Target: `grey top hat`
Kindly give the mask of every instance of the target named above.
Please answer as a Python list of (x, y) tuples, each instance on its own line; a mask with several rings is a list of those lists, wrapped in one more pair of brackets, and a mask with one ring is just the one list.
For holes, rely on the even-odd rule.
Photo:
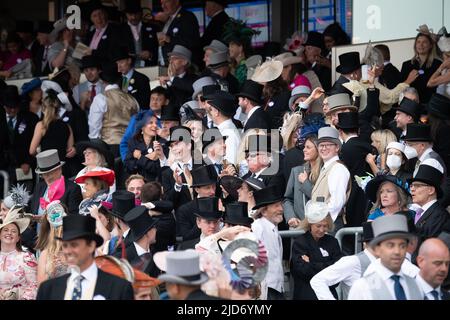
[(225, 44), (218, 40), (214, 39), (209, 45), (204, 47), (203, 50), (211, 49), (212, 50), (215, 52), (219, 52), (228, 51), (228, 46), (225, 45)]
[(291, 107), (298, 98), (303, 96), (304, 97), (309, 97), (311, 94), (311, 90), (309, 87), (302, 85), (301, 85), (294, 88), (291, 93), (291, 97), (289, 100), (289, 106)]
[(36, 173), (41, 174), (49, 172), (54, 170), (62, 166), (66, 162), (60, 161), (58, 153), (59, 152), (55, 149), (50, 149), (42, 152), (36, 155), (37, 165), (37, 167), (35, 171)]
[(181, 45), (175, 45), (172, 51), (169, 53), (168, 54), (169, 58), (171, 56), (175, 56), (183, 58), (191, 62), (192, 52), (187, 48)]
[(159, 252), (155, 254), (154, 261), (158, 268), (166, 272), (158, 277), (159, 280), (171, 283), (178, 284), (195, 286), (200, 285), (208, 280), (208, 276), (200, 270), (200, 258), (198, 253), (192, 249), (182, 251), (166, 252)]
[(385, 216), (379, 218), (373, 221), (372, 225), (374, 236), (373, 241), (372, 239), (369, 246), (373, 247), (377, 245), (381, 242), (389, 239), (398, 238), (403, 238), (409, 240), (414, 236), (408, 231), (407, 219), (404, 215), (396, 214), (395, 215)]
[(450, 250), (450, 233), (443, 231), (439, 234), (438, 238), (442, 240), (447, 246)]
[(209, 63), (207, 66), (208, 68), (213, 69), (218, 68), (224, 66), (228, 64), (229, 55), (228, 51), (223, 51), (221, 52), (217, 52), (212, 54), (209, 59)]
[(339, 139), (339, 133), (335, 128), (331, 127), (323, 127), (319, 129), (318, 134), (318, 144), (328, 141), (336, 144), (341, 147), (341, 142)]
[(195, 100), (199, 94), (203, 93), (202, 92), (203, 87), (209, 85), (213, 85), (217, 83), (211, 77), (207, 76), (205, 77), (199, 78), (199, 79), (195, 81), (192, 85), (194, 92), (192, 96), (192, 99)]
[(328, 116), (331, 112), (346, 108), (357, 110), (357, 107), (353, 106), (351, 102), (350, 97), (347, 93), (339, 93), (341, 94), (336, 94), (331, 96), (327, 98), (329, 107), (329, 111), (327, 113)]

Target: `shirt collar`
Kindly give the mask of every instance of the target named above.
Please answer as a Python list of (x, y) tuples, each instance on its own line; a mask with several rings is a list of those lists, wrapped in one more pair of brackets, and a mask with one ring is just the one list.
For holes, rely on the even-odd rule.
[(130, 80), (134, 72), (134, 70), (132, 67), (127, 74), (123, 76), (126, 76), (128, 80)]
[(427, 296), (427, 294), (431, 294), (429, 293), (434, 290), (438, 292), (439, 296), (441, 294), (440, 290), (440, 286), (439, 286), (435, 288), (431, 287), (421, 276), (420, 274), (421, 273), (417, 274), (416, 278), (421, 288)]
[(146, 250), (139, 245), (138, 243), (134, 242), (133, 243), (134, 245), (138, 256), (142, 256), (141, 255), (151, 252), (148, 249)]
[(95, 262), (93, 262), (90, 267), (89, 267), (80, 274), (89, 282), (92, 282), (96, 280), (98, 274), (98, 270), (97, 266)]
[(422, 155), (419, 159), (419, 161), (423, 162), (425, 159), (427, 155), (433, 151), (432, 147), (430, 147), (424, 151)]
[(322, 167), (326, 168), (330, 165), (336, 161), (340, 160), (339, 159), (339, 156), (337, 155), (332, 158), (324, 162), (324, 166)]
[(119, 89), (119, 86), (115, 84), (110, 84), (105, 87), (105, 91), (111, 90), (114, 89)]
[(126, 238), (128, 235), (131, 229), (129, 227), (127, 230), (123, 232), (123, 238)]
[(137, 30), (141, 31), (139, 30), (141, 30), (142, 22), (139, 22), (137, 26), (134, 25), (129, 22), (127, 22), (128, 24), (131, 28), (135, 28), (136, 26)]
[(224, 121), (221, 124), (217, 125), (217, 127), (219, 130), (220, 131), (224, 129), (228, 129), (229, 128), (233, 125), (234, 125), (231, 119), (228, 119)]
[(400, 271), (397, 273), (392, 272), (392, 271), (387, 268), (382, 264), (380, 259), (377, 259), (375, 263), (377, 264), (378, 270), (380, 275), (383, 279), (384, 280), (390, 279), (392, 275), (397, 275), (401, 277), (402, 278), (404, 278), (404, 276), (402, 272)]
[(257, 107), (253, 107), (249, 112), (247, 116), (247, 122), (248, 120), (255, 111), (261, 107), (259, 106), (255, 106)]
[(368, 250), (368, 249), (364, 249), (364, 252), (368, 257), (371, 263), (372, 262), (376, 261), (377, 258)]
[(351, 139), (359, 136), (357, 135), (352, 135), (348, 136), (345, 140), (345, 144), (346, 143)]
[(268, 220), (267, 218), (263, 217), (262, 216), (261, 220), (264, 225), (268, 228), (273, 231), (278, 231), (278, 227), (273, 223)]
[(423, 206), (421, 207), (423, 211), (423, 213), (427, 211), (433, 204), (437, 202), (436, 198), (435, 200), (433, 200), (427, 203)]
[(211, 17), (211, 19), (218, 15), (219, 14), (225, 10), (221, 10), (217, 12)]
[(172, 19), (176, 19), (175, 18), (178, 14), (182, 8), (181, 5), (171, 17)]

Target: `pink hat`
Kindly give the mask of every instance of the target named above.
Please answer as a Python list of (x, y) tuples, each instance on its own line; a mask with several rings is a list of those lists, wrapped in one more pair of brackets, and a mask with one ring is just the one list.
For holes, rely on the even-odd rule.
[(306, 86), (310, 88), (311, 90), (311, 84), (309, 80), (306, 76), (302, 75), (297, 75), (289, 86), (290, 90), (291, 90), (298, 86)]

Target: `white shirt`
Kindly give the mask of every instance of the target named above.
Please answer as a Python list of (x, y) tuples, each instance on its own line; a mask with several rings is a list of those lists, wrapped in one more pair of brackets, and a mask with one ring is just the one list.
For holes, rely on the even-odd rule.
[[(81, 281), (81, 285), (82, 293), (81, 300), (92, 300), (96, 284), (98, 274), (98, 270), (97, 266), (95, 262), (93, 262), (90, 267), (89, 267), (80, 274), (85, 278)], [(64, 300), (72, 300), (72, 296), (75, 285), (75, 278), (79, 276), (79, 273), (73, 271), (67, 281), (67, 284), (65, 296)]]
[(140, 245), (135, 242), (133, 242), (134, 245), (138, 256), (142, 256), (142, 255), (150, 252), (150, 250), (146, 250), (140, 246)]
[(404, 260), (401, 267), (401, 271), (406, 275), (412, 278), (415, 278), (419, 272), (420, 270), (416, 265), (411, 262), (412, 254), (407, 252)]
[[(99, 93), (101, 94), (96, 95), (91, 105), (89, 112), (88, 120), (89, 130), (89, 138), (92, 139), (101, 138), (101, 131), (103, 123), (103, 117), (107, 110), (107, 102), (106, 97), (103, 93)], [(120, 88), (114, 84), (112, 85), (107, 85), (105, 88), (105, 92), (109, 90), (118, 89)]]
[(225, 140), (226, 150), (226, 154), (224, 158), (230, 163), (236, 164), (237, 158), (237, 151), (240, 144), (240, 140), (241, 138), (240, 134), (238, 130), (230, 118), (217, 126), (222, 136), (227, 136), (227, 139)]
[(346, 144), (351, 138), (358, 137), (358, 135), (357, 135), (351, 135), (347, 137), (344, 141)]
[[(181, 161), (177, 161), (173, 163), (171, 167), (172, 171), (175, 172), (176, 170), (177, 169), (183, 173), (184, 173), (184, 163), (180, 162)], [(193, 168), (193, 160), (192, 158), (186, 163), (190, 172)], [(182, 185), (177, 185), (175, 182), (174, 186), (174, 190), (177, 192), (180, 192), (182, 188)]]
[[(371, 292), (371, 288), (377, 284), (372, 284), (369, 286), (365, 276), (375, 272), (380, 276), (383, 282), (386, 286), (392, 298), (392, 300), (396, 300), (395, 295), (394, 287), (395, 281), (391, 277), (394, 273), (381, 264), (380, 258), (371, 263), (367, 269), (365, 273), (363, 278), (359, 279), (354, 283), (349, 292), (348, 300), (373, 300)], [(404, 289), (407, 300), (409, 300), (410, 296), (408, 288), (406, 283), (405, 276), (402, 271), (396, 274), (400, 276), (400, 283)]]
[(269, 288), (273, 288), (279, 292), (284, 292), (284, 275), (282, 262), (283, 256), (283, 249), (280, 234), (279, 236), (278, 227), (264, 217), (260, 218), (252, 223), (252, 230), (258, 240), (262, 241), (267, 251), (268, 259), (269, 260), (268, 269), (265, 279)]
[[(347, 187), (349, 182), (350, 174), (347, 168), (341, 163), (336, 163), (333, 167), (329, 173), (328, 178), (328, 185), (330, 196), (328, 203), (329, 212), (334, 222), (344, 206), (346, 202), (346, 197)], [(339, 160), (339, 156), (336, 156), (325, 162), (322, 170), (324, 170), (335, 162)]]
[(422, 275), (418, 274), (415, 279), (418, 286), (421, 290), (425, 297), (429, 300), (435, 300), (434, 296), (431, 293), (433, 290), (438, 292), (438, 300), (442, 300), (442, 297), (441, 286), (439, 286), (436, 288), (431, 287), (421, 276)]
[(243, 124), (244, 128), (246, 124), (255, 111), (261, 108), (260, 106), (255, 106), (257, 107), (254, 107), (250, 110), (244, 123)]
[[(310, 284), (316, 295), (319, 300), (336, 300), (328, 287), (342, 282), (349, 287), (353, 285), (355, 281), (361, 278), (361, 264), (359, 259), (355, 254), (350, 256), (344, 256), (335, 263), (319, 272), (311, 279)], [(377, 259), (368, 249), (363, 250), (371, 262), (375, 261)]]
[[(100, 80), (99, 80), (95, 83), (94, 83), (87, 81), (87, 91), (91, 92), (90, 91), (92, 90), (92, 85), (96, 85), (95, 86), (96, 95), (103, 93), (103, 82)], [(86, 91), (80, 92), (80, 86), (83, 84), (77, 84), (73, 89), (73, 97), (76, 103), (79, 104), (80, 104), (81, 93), (86, 92)]]
[[(440, 163), (435, 159), (431, 158), (427, 158), (428, 154), (432, 152), (433, 150), (431, 147), (427, 149), (426, 149), (420, 158), (419, 157), (420, 165), (421, 165), (425, 164), (433, 167), (438, 170), (442, 173), (444, 173), (444, 169)], [(418, 170), (414, 170), (414, 175), (416, 174)]]
[(125, 239), (128, 235), (131, 229), (129, 227), (125, 232), (124, 230), (122, 237), (123, 235), (123, 239)]

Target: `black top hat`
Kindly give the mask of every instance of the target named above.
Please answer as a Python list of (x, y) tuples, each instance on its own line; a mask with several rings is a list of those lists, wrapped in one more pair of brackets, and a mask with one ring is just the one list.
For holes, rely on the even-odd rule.
[(202, 96), (203, 100), (209, 99), (209, 98), (213, 96), (214, 93), (221, 90), (221, 89), (220, 85), (216, 84), (212, 85), (209, 85), (203, 86), (202, 91)]
[(421, 164), (418, 169), (418, 171), (413, 178), (407, 180), (409, 184), (415, 181), (419, 181), (431, 186), (435, 187), (437, 195), (437, 198), (441, 198), (443, 194), (441, 187), (443, 177), (443, 173), (437, 169), (431, 166), (425, 164)]
[(20, 33), (33, 33), (34, 31), (34, 24), (32, 21), (28, 20), (20, 20), (16, 21), (16, 27), (15, 32)]
[(103, 238), (96, 233), (96, 220), (90, 216), (86, 216), (78, 214), (72, 214), (74, 215), (69, 215), (63, 218), (63, 234), (61, 238), (55, 238), (63, 241), (68, 241), (82, 238), (83, 239), (95, 240), (97, 248), (103, 244)]
[(360, 68), (361, 66), (360, 57), (359, 52), (349, 52), (341, 55), (339, 57), (340, 64), (336, 69), (337, 72), (343, 74), (348, 74)]
[(137, 206), (128, 212), (125, 216), (125, 221), (130, 227), (131, 231), (134, 241), (141, 239), (148, 231), (156, 226), (157, 220), (152, 218), (149, 213), (149, 209), (144, 206)]
[(199, 187), (214, 184), (216, 184), (217, 180), (217, 174), (215, 169), (213, 165), (206, 165), (193, 169), (191, 172), (193, 180), (193, 183), (191, 187)]
[(220, 200), (216, 197), (208, 197), (204, 198), (197, 198), (196, 200), (197, 206), (197, 210), (193, 213), (197, 216), (204, 219), (209, 220), (217, 220), (221, 218), (222, 218), (222, 214), (219, 210), (218, 207), (218, 200)]
[(417, 124), (411, 123), (413, 124), (407, 124), (407, 132), (404, 138), (404, 141), (413, 141), (426, 142), (430, 142), (432, 141), (431, 134), (431, 128), (429, 125), (421, 124)]
[(271, 150), (271, 137), (266, 135), (252, 135), (248, 136), (248, 143), (245, 152), (270, 152)]
[(373, 179), (366, 184), (365, 192), (369, 199), (372, 203), (375, 203), (377, 199), (377, 194), (378, 190), (382, 183), (386, 182), (390, 182), (396, 185), (397, 186), (409, 197), (410, 193), (408, 184), (404, 183), (403, 180), (392, 175), (378, 175)]
[(4, 106), (12, 108), (19, 108), (20, 106), (20, 98), (17, 86), (13, 85), (8, 85), (4, 91), (3, 93), (3, 97), (2, 102)]
[(206, 130), (205, 131), (202, 135), (202, 140), (203, 144), (202, 147), (202, 151), (203, 151), (210, 145), (216, 141), (218, 141), (221, 139), (226, 140), (227, 137), (222, 135), (220, 132), (220, 130), (214, 127)]
[(445, 120), (450, 120), (450, 99), (447, 97), (440, 94), (433, 94), (427, 106), (428, 114), (432, 115), (438, 118)]
[(280, 201), (283, 200), (284, 195), (283, 192), (279, 186), (273, 185), (254, 192), (253, 194), (255, 201), (255, 206), (251, 209), (255, 210), (260, 208)]
[(307, 40), (304, 46), (312, 46), (317, 47), (324, 50), (325, 46), (324, 38), (323, 34), (315, 31), (310, 31), (307, 36)]
[(361, 242), (370, 242), (374, 237), (372, 226), (372, 221), (362, 222), (363, 232), (361, 238)]
[(257, 103), (257, 104), (261, 104), (262, 103), (262, 99), (261, 99), (264, 86), (254, 81), (250, 80), (246, 80), (243, 85), (241, 89), (241, 92), (236, 95), (239, 97), (244, 97), (249, 99)]
[(162, 107), (161, 111), (161, 115), (160, 120), (163, 121), (180, 121), (179, 109), (180, 109), (178, 105), (177, 105), (173, 102), (169, 102), (169, 104), (165, 106)]
[(219, 180), (219, 183), (225, 190), (229, 195), (231, 198), (237, 200), (239, 196), (238, 194), (238, 190), (242, 185), (244, 180), (242, 178), (234, 176), (228, 175), (224, 175), (226, 176), (222, 176)]
[(141, 1), (139, 0), (127, 0), (125, 1), (125, 5), (124, 12), (127, 13), (138, 13), (142, 12)]
[(413, 117), (414, 121), (418, 121), (420, 114), (420, 110), (421, 106), (417, 103), (416, 102), (405, 97), (404, 97), (399, 106), (394, 110), (399, 111), (400, 111), (409, 115)]
[(338, 114), (338, 122), (337, 127), (341, 129), (357, 129), (359, 126), (358, 121), (359, 123), (359, 116), (358, 112), (344, 112)]
[(134, 55), (131, 54), (129, 48), (126, 46), (119, 46), (121, 47), (117, 48), (113, 54), (113, 59), (111, 59), (115, 62), (123, 59), (127, 59), (129, 58), (134, 59)]
[(100, 69), (101, 68), (101, 64), (97, 57), (96, 57), (92, 55), (86, 55), (88, 56), (84, 56), (81, 61), (81, 70), (83, 70), (87, 68), (96, 68)]
[(209, 104), (220, 111), (222, 114), (228, 117), (233, 117), (235, 114), (238, 107), (238, 103), (236, 98), (231, 94), (227, 92), (223, 91), (216, 91), (214, 94), (207, 97), (208, 101)]
[(176, 126), (170, 128), (170, 136), (168, 140), (169, 143), (182, 141), (186, 143), (192, 142), (191, 136), (191, 132), (190, 128), (182, 126)]
[(53, 22), (47, 21), (39, 21), (38, 23), (37, 32), (39, 33), (50, 34), (53, 30), (54, 29)]
[(240, 225), (250, 227), (253, 221), (253, 219), (248, 216), (248, 203), (246, 202), (234, 202), (226, 205), (226, 208), (224, 222), (229, 224), (236, 225)]
[(82, 141), (76, 144), (76, 149), (78, 154), (82, 155), (84, 151), (88, 148), (94, 149), (104, 156), (109, 168), (112, 169), (114, 168), (114, 156), (110, 150), (110, 149), (109, 145), (104, 142), (103, 140), (99, 139), (93, 139), (89, 141)]
[(122, 76), (117, 70), (117, 66), (113, 64), (109, 63), (105, 65), (100, 74), (101, 79), (109, 84), (116, 84), (121, 80)]
[(111, 214), (114, 216), (123, 220), (126, 214), (135, 207), (135, 194), (124, 190), (120, 190), (115, 192), (112, 195), (112, 207)]

